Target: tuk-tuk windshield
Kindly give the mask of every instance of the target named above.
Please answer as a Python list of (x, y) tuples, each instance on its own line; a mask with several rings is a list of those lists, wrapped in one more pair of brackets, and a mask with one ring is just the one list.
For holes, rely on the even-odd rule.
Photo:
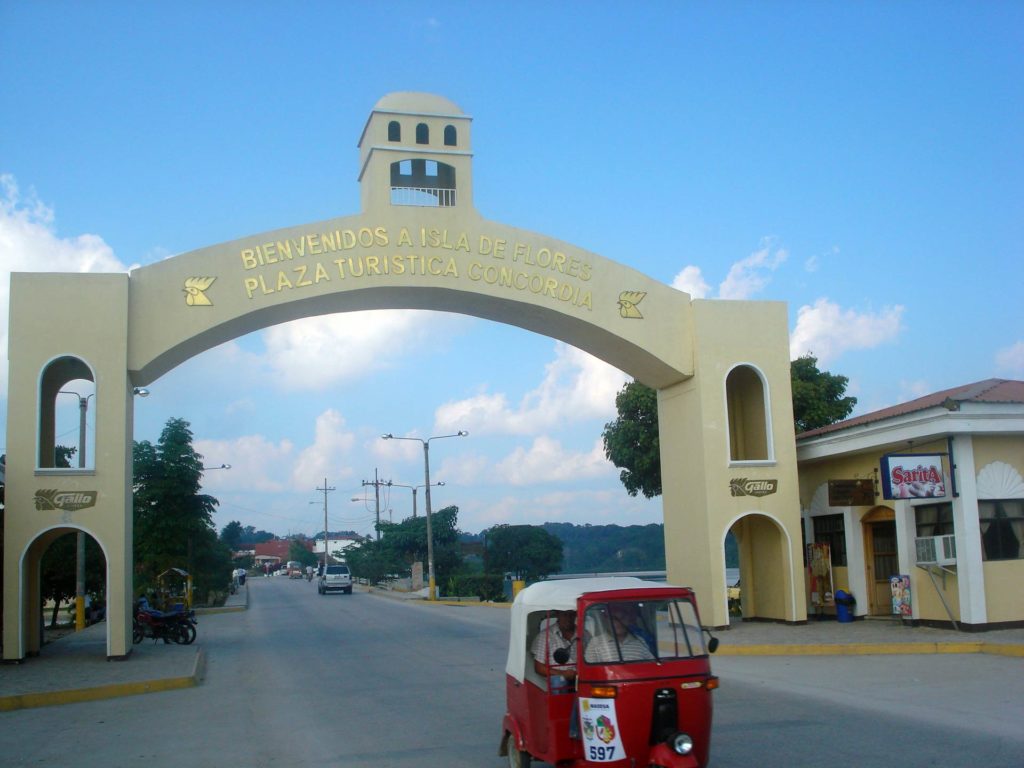
[(661, 599), (663, 600), (617, 601), (591, 605), (586, 611), (584, 623), (584, 659), (586, 663), (623, 663), (678, 659), (706, 655), (706, 650), (696, 611), (692, 603), (684, 599)]

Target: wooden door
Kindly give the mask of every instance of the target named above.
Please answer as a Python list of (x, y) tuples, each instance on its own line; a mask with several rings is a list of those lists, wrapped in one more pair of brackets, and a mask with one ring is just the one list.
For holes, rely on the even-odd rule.
[(899, 574), (895, 521), (878, 521), (866, 523), (866, 550), (867, 582), (869, 591), (867, 611), (868, 615), (891, 615), (891, 600), (890, 577)]

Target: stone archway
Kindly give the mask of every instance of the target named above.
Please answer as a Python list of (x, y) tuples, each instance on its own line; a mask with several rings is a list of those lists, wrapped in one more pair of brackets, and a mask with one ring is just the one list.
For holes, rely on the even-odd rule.
[[(119, 275), (16, 274), (12, 276), (4, 626), (4, 658), (21, 658), (27, 651), (22, 604), (36, 597), (11, 558), (45, 526), (87, 519), (109, 555), (109, 656), (123, 656), (130, 652), (132, 392), (206, 349), (250, 332), (295, 318), (368, 309), (433, 309), (467, 314), (516, 326), (560, 340), (595, 355), (658, 390), (668, 579), (695, 587), (699, 595), (724, 594), (723, 519), (733, 513), (738, 497), (749, 495), (788, 532), (789, 553), (777, 560), (788, 584), (799, 574), (799, 509), (791, 409), (786, 306), (776, 302), (698, 301), (637, 271), (560, 240), (482, 218), (473, 205), (471, 119), (449, 100), (427, 94), (397, 93), (382, 98), (374, 108), (359, 139), (362, 213), (258, 234), (193, 251)], [(40, 461), (36, 450), (39, 419), (51, 395), (39, 389), (39, 371), (60, 354), (72, 354), (94, 372), (97, 437), (95, 470), (57, 470)], [(40, 489), (55, 489), (71, 506), (32, 510)], [(772, 604), (772, 617), (795, 622), (805, 619), (803, 604)], [(724, 605), (713, 601), (704, 619), (715, 626), (728, 623)], [(743, 407), (746, 392), (756, 401), (753, 418)], [(739, 365), (743, 375), (728, 379)]]

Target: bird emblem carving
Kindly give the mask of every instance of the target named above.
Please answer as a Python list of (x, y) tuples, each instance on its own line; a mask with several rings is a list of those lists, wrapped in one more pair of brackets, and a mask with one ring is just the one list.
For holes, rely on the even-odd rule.
[(640, 291), (624, 291), (619, 294), (618, 304), (621, 318), (630, 318), (641, 319), (644, 317), (636, 306), (646, 297), (646, 292)]
[(211, 300), (207, 297), (205, 293), (215, 281), (217, 277), (190, 277), (185, 280), (183, 291), (185, 294), (185, 301), (187, 306), (212, 306)]

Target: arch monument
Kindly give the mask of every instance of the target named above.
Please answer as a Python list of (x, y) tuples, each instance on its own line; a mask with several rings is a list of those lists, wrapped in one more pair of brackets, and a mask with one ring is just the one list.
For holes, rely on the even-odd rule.
[[(597, 356), (658, 391), (666, 555), (669, 580), (696, 588), (707, 625), (728, 625), (723, 540), (732, 523), (746, 515), (769, 521), (743, 540), (744, 570), (759, 577), (758, 617), (791, 622), (807, 619), (802, 595), (800, 519), (791, 401), (786, 307), (779, 302), (698, 301), (635, 270), (549, 236), (482, 218), (473, 206), (471, 118), (449, 100), (430, 94), (396, 93), (381, 98), (372, 111), (359, 138), (361, 213), (267, 232), (199, 249), (122, 274), (16, 273), (11, 278), (3, 626), (3, 659), (18, 660), (40, 652), (40, 558), (52, 539), (65, 532), (83, 530), (99, 541), (107, 560), (107, 656), (124, 657), (131, 651), (133, 391), (214, 345), (281, 322), (317, 315), (371, 309), (412, 308), (458, 312), (516, 326), (565, 342)], [(54, 402), (62, 385), (81, 378), (95, 383), (93, 467), (74, 469), (55, 468)]]

